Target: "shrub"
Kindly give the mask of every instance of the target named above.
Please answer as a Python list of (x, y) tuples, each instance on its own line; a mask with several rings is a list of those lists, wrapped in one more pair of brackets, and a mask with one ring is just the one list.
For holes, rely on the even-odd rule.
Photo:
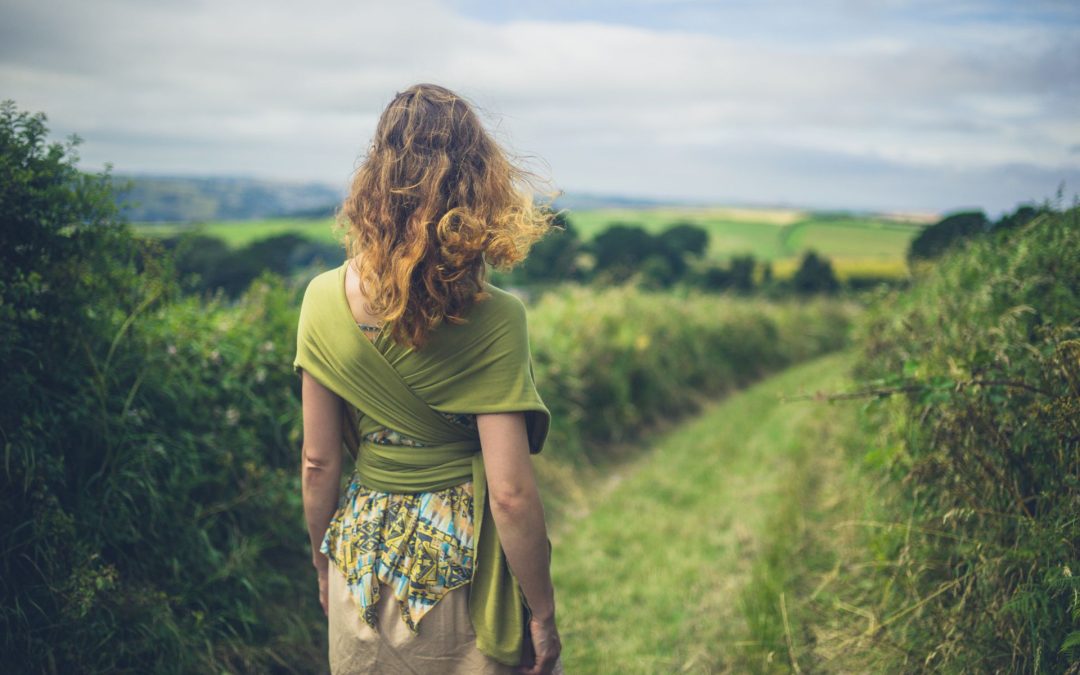
[(832, 268), (831, 261), (811, 250), (806, 252), (803, 256), (799, 267), (792, 280), (792, 285), (797, 292), (806, 294), (811, 293), (833, 293), (839, 288), (839, 283)]
[(634, 437), (638, 431), (661, 417), (676, 416), (692, 410), (700, 397), (731, 391), (784, 366), (844, 346), (853, 316), (858, 311), (855, 305), (824, 299), (770, 303), (720, 296), (694, 291), (655, 293), (627, 286), (596, 290), (569, 285), (546, 294), (530, 311), (530, 330), (538, 383), (554, 417), (550, 455), (571, 462), (602, 460), (607, 443)]
[(561, 211), (552, 220), (552, 230), (542, 239), (534, 244), (526, 261), (511, 274), (511, 278), (520, 280), (526, 283), (560, 281), (580, 279), (582, 275), (576, 264), (578, 255), (582, 247), (580, 236), (570, 220)]
[(690, 222), (679, 222), (668, 227), (657, 236), (657, 240), (665, 247), (681, 254), (699, 258), (703, 257), (708, 247), (709, 239), (709, 233), (705, 228)]
[(0, 655), (3, 672), (268, 672), (289, 652), (293, 672), (318, 670), (320, 615), (313, 588), (296, 582), (310, 575), (310, 557), (299, 509), (296, 384), (290, 370), (281, 366), (292, 350), (296, 296), (273, 281), (257, 285), (235, 306), (180, 297), (168, 259), (116, 220), (108, 175), (88, 176), (77, 170), (74, 145), (46, 144), (45, 116), (20, 113), (9, 101), (0, 112), (0, 207), (5, 264), (0, 269), (0, 348), (4, 373), (0, 422), (6, 456), (0, 475)]
[(951, 247), (962, 241), (984, 232), (989, 228), (989, 222), (982, 211), (952, 213), (940, 221), (923, 229), (910, 243), (908, 253), (908, 260), (937, 258)]
[(886, 457), (902, 494), (888, 506), (903, 527), (879, 537), (872, 546), (885, 553), (893, 573), (881, 589), (882, 613), (897, 617), (882, 636), (913, 658), (916, 667), (951, 672), (1074, 672), (1080, 657), (1080, 417), (1080, 210), (1064, 213), (1045, 213), (1022, 225), (973, 240), (969, 246), (944, 259), (907, 293), (890, 293), (868, 313), (857, 334), (863, 353), (856, 373), (875, 386), (904, 393), (884, 399), (872, 412), (885, 434)]

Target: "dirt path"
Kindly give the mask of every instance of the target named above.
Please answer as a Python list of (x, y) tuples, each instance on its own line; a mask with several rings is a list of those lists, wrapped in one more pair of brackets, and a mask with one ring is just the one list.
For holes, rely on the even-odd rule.
[(562, 524), (555, 536), (554, 572), (567, 673), (714, 672), (723, 646), (716, 642), (736, 633), (730, 626), (740, 620), (739, 593), (748, 580), (771, 517), (784, 505), (784, 492), (790, 488), (793, 472), (803, 472), (825, 425), (831, 424), (836, 409), (818, 401), (781, 401), (779, 397), (842, 388), (851, 356), (847, 352), (828, 355), (793, 367), (707, 406), (701, 413), (659, 438), (647, 455), (622, 469), (617, 485), (600, 491), (585, 516)]

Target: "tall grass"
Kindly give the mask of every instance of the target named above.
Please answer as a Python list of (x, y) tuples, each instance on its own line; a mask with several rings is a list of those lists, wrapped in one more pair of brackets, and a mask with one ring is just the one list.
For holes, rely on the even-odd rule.
[(1021, 230), (975, 240), (952, 259), (934, 269), (913, 292), (876, 308), (859, 330), (864, 356), (855, 373), (876, 385), (904, 390), (875, 411), (890, 433), (882, 461), (905, 485), (899, 511), (918, 528), (881, 534), (897, 551), (896, 590), (881, 601), (888, 612), (910, 611), (890, 629), (925, 666), (955, 670), (979, 669), (1036, 672), (1061, 671), (1080, 656), (1080, 510), (1080, 210), (1042, 215)]
[(103, 318), (73, 334), (76, 351), (62, 355), (41, 344), (52, 363), (22, 403), (23, 427), (8, 431), (2, 485), (4, 493), (0, 591), (5, 600), (0, 617), (3, 672), (317, 672), (321, 654), (318, 617), (299, 501), (296, 392), (293, 375), (281, 366), (290, 358), (293, 294), (272, 280), (258, 283), (237, 305), (174, 296), (145, 272), (126, 307), (86, 307)]
[(783, 619), (775, 597), (780, 588), (786, 593), (789, 631), (796, 639), (795, 662), (805, 669), (853, 672), (988, 672), (1073, 673), (1080, 669), (1080, 311), (1080, 209), (1042, 215), (1022, 228), (973, 240), (922, 274), (911, 290), (887, 292), (856, 324), (859, 357), (852, 371), (854, 396), (863, 403), (850, 429), (831, 435), (832, 461), (845, 456), (851, 466), (835, 473), (819, 461), (813, 473), (829, 475), (827, 490), (801, 490), (801, 512), (812, 515), (813, 525), (797, 530), (777, 524), (778, 539), (769, 551), (779, 560), (748, 593), (770, 599), (771, 623), (750, 633), (768, 651), (785, 653), (775, 629)]

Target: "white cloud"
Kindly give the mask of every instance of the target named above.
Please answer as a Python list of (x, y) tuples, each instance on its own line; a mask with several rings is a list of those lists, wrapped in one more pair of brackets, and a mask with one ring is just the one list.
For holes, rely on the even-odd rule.
[[(747, 3), (732, 11), (737, 19), (758, 18), (745, 34), (599, 21), (532, 20), (490, 21), (464, 15), (439, 2), (320, 2), (303, 5), (281, 2), (146, 3), (127, 1), (31, 3), (5, 8), (0, 35), (0, 87), (24, 108), (46, 110), (56, 132), (77, 132), (88, 140), (82, 154), (88, 164), (112, 160), (119, 171), (238, 173), (343, 182), (366, 144), (379, 113), (394, 92), (418, 81), (436, 81), (458, 90), (492, 112), (502, 141), (548, 160), (556, 183), (565, 188), (716, 198), (804, 201), (816, 196), (791, 168), (817, 162), (838, 177), (845, 157), (851, 166), (893, 165), (895, 170), (990, 176), (1009, 165), (1029, 165), (1035, 172), (1077, 174), (1079, 87), (1063, 76), (1080, 63), (1080, 50), (1064, 31), (1036, 24), (1000, 22), (978, 18), (949, 24), (915, 18), (885, 23), (880, 12), (918, 9), (922, 4), (887, 2), (854, 15), (843, 1), (834, 17), (840, 35), (814, 40), (759, 35), (770, 25), (764, 12)], [(845, 192), (861, 197), (857, 173), (826, 189), (833, 204), (843, 204)], [(915, 195), (905, 195), (913, 207), (938, 206)], [(753, 170), (726, 165), (738, 159)], [(883, 184), (875, 198), (889, 197)]]

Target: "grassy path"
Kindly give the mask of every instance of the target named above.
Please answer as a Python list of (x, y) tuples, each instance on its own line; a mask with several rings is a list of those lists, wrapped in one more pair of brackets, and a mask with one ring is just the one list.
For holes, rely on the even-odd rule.
[[(554, 576), (557, 589), (567, 673), (721, 672), (748, 668), (748, 662), (732, 661), (746, 635), (762, 635), (763, 627), (745, 627), (757, 617), (766, 622), (777, 612), (755, 612), (752, 588), (762, 586), (760, 576), (788, 520), (800, 520), (798, 502), (828, 468), (817, 459), (837, 455), (824, 449), (851, 419), (855, 404), (831, 404), (812, 400), (780, 402), (780, 396), (844, 388), (850, 353), (832, 354), (791, 368), (706, 407), (700, 414), (658, 439), (653, 450), (632, 465), (620, 468), (623, 477), (595, 494), (588, 514), (562, 523), (555, 534)], [(777, 653), (752, 670), (787, 669), (788, 653)], [(782, 621), (763, 629), (784, 636)]]

